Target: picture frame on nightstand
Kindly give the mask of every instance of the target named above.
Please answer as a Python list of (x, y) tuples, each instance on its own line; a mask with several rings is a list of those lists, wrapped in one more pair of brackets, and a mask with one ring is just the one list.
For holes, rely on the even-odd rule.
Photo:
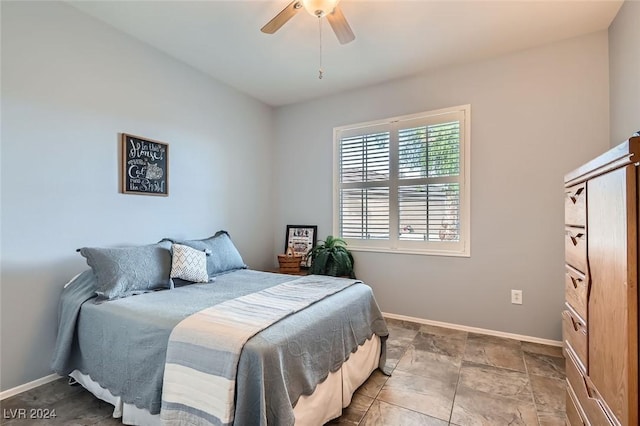
[(286, 230), (284, 253), (286, 253), (288, 248), (291, 247), (295, 255), (303, 256), (301, 263), (301, 268), (308, 268), (311, 263), (311, 259), (307, 257), (308, 252), (317, 244), (317, 225), (287, 225)]

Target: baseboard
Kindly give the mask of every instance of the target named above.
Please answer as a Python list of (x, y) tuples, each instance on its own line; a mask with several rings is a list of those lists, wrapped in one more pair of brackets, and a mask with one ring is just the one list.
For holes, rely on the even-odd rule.
[(473, 327), (455, 324), (424, 319), (402, 315), (382, 312), (384, 316), (393, 319), (408, 321), (422, 324), (442, 327), (459, 330), (481, 334), (507, 338), (523, 341), (561, 347), (563, 342), (554, 340), (540, 338), (492, 330)]
[(40, 378), (28, 383), (0, 392), (0, 401), (5, 399), (40, 386), (54, 381), (62, 377), (57, 374), (53, 374)]

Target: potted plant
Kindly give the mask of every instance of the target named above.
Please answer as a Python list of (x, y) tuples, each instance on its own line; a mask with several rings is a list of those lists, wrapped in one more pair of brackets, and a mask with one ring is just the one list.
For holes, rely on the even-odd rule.
[(324, 241), (320, 241), (316, 246), (312, 248), (308, 254), (311, 259), (311, 265), (309, 269), (309, 274), (314, 274), (334, 276), (347, 276), (351, 278), (355, 278), (354, 267), (354, 260), (352, 255), (346, 247), (347, 243), (342, 239), (329, 235)]

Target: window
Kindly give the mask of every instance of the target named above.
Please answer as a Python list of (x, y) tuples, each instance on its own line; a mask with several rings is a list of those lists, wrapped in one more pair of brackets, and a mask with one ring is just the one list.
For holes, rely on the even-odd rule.
[(351, 249), (394, 252), (469, 256), (469, 145), (470, 105), (457, 107), (372, 122), (334, 128), (335, 146), (335, 160), (334, 233), (347, 241)]

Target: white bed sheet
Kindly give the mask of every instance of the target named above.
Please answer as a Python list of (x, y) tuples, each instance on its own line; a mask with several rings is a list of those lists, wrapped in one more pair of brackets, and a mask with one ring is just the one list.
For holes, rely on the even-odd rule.
[[(317, 386), (313, 394), (300, 397), (294, 409), (296, 425), (301, 426), (311, 426), (322, 425), (328, 421), (341, 415), (343, 409), (350, 404), (352, 396), (356, 389), (364, 383), (374, 370), (378, 368), (381, 346), (380, 338), (375, 334), (361, 346), (349, 358), (338, 371), (329, 374), (328, 378)], [(86, 375), (75, 369), (69, 375), (96, 397), (114, 406), (113, 418), (122, 418), (123, 425), (156, 426), (160, 425), (160, 414), (153, 415), (147, 410), (138, 408), (134, 405), (123, 403), (120, 397), (116, 396)]]

